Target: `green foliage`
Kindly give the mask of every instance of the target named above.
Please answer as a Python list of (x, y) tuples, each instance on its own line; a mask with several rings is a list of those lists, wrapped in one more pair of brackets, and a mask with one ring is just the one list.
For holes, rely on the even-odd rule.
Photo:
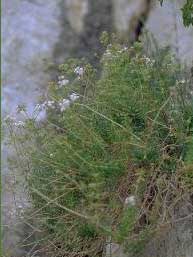
[(127, 207), (123, 212), (122, 216), (120, 220), (120, 223), (117, 230), (117, 240), (119, 243), (123, 243), (125, 239), (126, 238), (132, 233), (135, 226), (137, 214), (137, 209), (134, 207)]
[[(192, 126), (189, 118), (193, 116), (193, 110), (190, 99), (186, 95), (186, 87), (189, 82), (184, 78), (179, 65), (172, 61), (171, 55), (162, 51), (153, 59), (144, 55), (141, 45), (137, 42), (133, 47), (127, 48), (116, 43), (108, 45), (101, 62), (101, 75), (98, 79), (96, 70), (84, 61), (69, 60), (66, 64), (60, 66), (60, 75), (65, 77), (71, 82), (67, 85), (59, 88), (56, 82), (50, 83), (49, 94), (49, 99), (54, 101), (54, 108), (49, 108), (47, 120), (38, 124), (34, 118), (27, 121), (20, 142), (29, 142), (25, 144), (21, 143), (22, 150), (27, 158), (27, 180), (32, 203), (38, 214), (38, 223), (41, 229), (47, 231), (49, 237), (55, 244), (59, 244), (61, 253), (72, 252), (78, 254), (84, 252), (85, 256), (93, 256), (99, 254), (105, 237), (110, 234), (119, 242), (123, 242), (134, 233), (137, 238), (130, 247), (136, 252), (140, 249), (148, 237), (150, 227), (148, 222), (138, 225), (138, 217), (146, 194), (153, 177), (166, 176), (168, 180), (178, 169), (186, 158), (190, 161), (191, 151), (186, 145), (187, 138), (192, 134)], [(125, 208), (119, 198), (120, 178), (132, 175), (132, 170), (128, 167), (131, 162), (138, 168), (134, 173), (135, 180), (130, 181), (130, 193), (138, 196), (139, 200), (137, 206)], [(61, 109), (59, 104), (65, 99), (69, 100), (73, 93), (79, 96), (65, 111)], [(74, 71), (77, 65), (84, 68), (83, 74), (76, 75)], [(103, 41), (107, 42), (106, 35), (103, 35)]]
[(187, 0), (187, 1), (183, 7), (182, 10), (183, 18), (184, 26), (188, 27), (187, 26), (193, 25), (193, 0)]
[(190, 190), (190, 192), (192, 192), (193, 186), (193, 137), (191, 136), (192, 137), (188, 140), (186, 153), (185, 164), (186, 164), (183, 171), (182, 178), (183, 181), (188, 190)]
[(188, 142), (187, 145), (187, 149), (186, 158), (185, 159), (187, 164), (192, 164), (193, 162), (193, 137), (191, 137)]

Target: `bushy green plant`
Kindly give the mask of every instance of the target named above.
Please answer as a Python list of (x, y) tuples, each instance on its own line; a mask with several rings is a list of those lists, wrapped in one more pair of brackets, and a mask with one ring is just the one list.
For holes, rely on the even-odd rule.
[[(108, 46), (101, 61), (101, 75), (90, 65), (83, 61), (70, 60), (65, 64), (60, 66), (60, 81), (51, 83), (48, 94), (49, 100), (38, 108), (47, 106), (47, 120), (38, 123), (35, 118), (31, 118), (26, 121), (24, 129), (19, 137), (26, 160), (26, 170), (28, 187), (34, 208), (37, 213), (38, 223), (41, 229), (47, 231), (49, 239), (47, 245), (51, 241), (50, 247), (59, 252), (61, 256), (89, 256), (100, 255), (107, 236), (111, 235), (116, 240), (123, 242), (134, 234), (141, 236), (143, 243), (145, 231), (150, 224), (150, 220), (158, 221), (161, 211), (156, 212), (154, 206), (159, 200), (160, 194), (159, 189), (164, 188), (162, 181), (163, 176), (168, 182), (173, 174), (182, 166), (187, 152), (186, 143), (187, 138), (192, 132), (191, 122), (193, 111), (191, 104), (192, 98), (185, 90), (189, 80), (183, 77), (179, 65), (174, 62), (169, 54), (160, 54), (154, 59), (145, 56), (140, 43), (128, 48), (115, 43)], [(130, 194), (135, 194), (138, 199), (136, 205), (125, 209), (123, 201), (119, 196), (120, 178), (127, 180), (128, 174), (133, 175), (134, 179), (130, 181)], [(150, 219), (152, 212), (156, 213), (156, 218)], [(129, 168), (131, 163), (137, 168), (133, 169)]]

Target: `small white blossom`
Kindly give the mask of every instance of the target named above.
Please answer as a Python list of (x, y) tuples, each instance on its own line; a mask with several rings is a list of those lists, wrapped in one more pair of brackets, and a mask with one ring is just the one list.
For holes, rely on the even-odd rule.
[(183, 78), (180, 82), (182, 84), (184, 84), (186, 82)]
[(51, 159), (53, 156), (52, 152), (50, 155)]
[(112, 53), (111, 52), (109, 49), (107, 49), (104, 54), (106, 56), (111, 56)]
[(17, 127), (21, 127), (25, 126), (25, 123), (22, 121), (18, 121), (13, 124)]
[(147, 65), (148, 64), (152, 61), (151, 60), (149, 57), (144, 57), (144, 59)]
[(14, 116), (8, 115), (4, 118), (5, 123), (6, 122), (12, 122), (16, 120), (16, 118)]
[(49, 108), (50, 108), (54, 109), (55, 107), (55, 102), (51, 100), (47, 100), (49, 101), (45, 101), (41, 106), (42, 109)]
[(186, 80), (184, 79), (180, 80), (176, 80), (176, 83), (179, 84), (185, 84), (186, 82)]
[(64, 77), (66, 76), (62, 75), (58, 77), (58, 80), (62, 80), (66, 78)]
[(61, 113), (62, 112), (67, 108), (70, 106), (70, 100), (66, 99), (64, 99), (60, 102), (59, 103)]
[(123, 52), (128, 50), (128, 47), (124, 47), (120, 50), (118, 50), (119, 53), (123, 53)]
[(153, 66), (153, 65), (155, 62), (155, 60), (148, 58), (150, 57), (144, 56), (143, 55), (143, 59), (144, 59), (146, 64), (152, 66)]
[(79, 97), (79, 95), (75, 93), (72, 93), (70, 96), (70, 100), (73, 101), (77, 100)]
[(128, 206), (135, 206), (136, 204), (136, 197), (133, 195), (130, 196), (125, 199), (125, 205)]
[(81, 67), (77, 66), (74, 70), (74, 73), (80, 76), (82, 76), (84, 72), (84, 69)]
[(58, 87), (60, 88), (67, 85), (69, 82), (69, 80), (65, 79), (58, 81)]
[(48, 107), (52, 107), (54, 105), (54, 101), (49, 101), (51, 100), (47, 101), (47, 105)]

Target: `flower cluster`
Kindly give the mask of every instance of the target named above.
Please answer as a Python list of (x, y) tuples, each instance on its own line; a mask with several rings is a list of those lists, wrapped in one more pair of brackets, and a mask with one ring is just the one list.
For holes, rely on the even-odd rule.
[(84, 71), (83, 67), (78, 66), (74, 69), (74, 73), (81, 77), (82, 75), (83, 77)]
[(51, 100), (47, 100), (49, 101), (46, 101), (41, 105), (42, 109), (47, 108), (55, 109), (55, 101)]
[(126, 47), (124, 47), (120, 50), (117, 52), (122, 53), (128, 50), (128, 47), (124, 46)]
[(176, 84), (185, 84), (186, 82), (186, 80), (184, 79), (180, 79), (182, 80), (176, 80)]
[(64, 78), (66, 77), (62, 75), (63, 76), (59, 76), (58, 79), (58, 87), (61, 88), (64, 86), (67, 86), (65, 85), (69, 84), (69, 80)]
[(153, 66), (155, 62), (155, 60), (151, 59), (148, 57), (144, 55), (143, 57), (142, 57), (145, 62), (146, 66), (147, 65)]
[(70, 100), (73, 102), (79, 98), (79, 95), (76, 93), (72, 93), (70, 96)]
[(25, 126), (25, 122), (23, 121), (17, 121), (13, 124), (17, 127), (24, 127)]
[(79, 95), (75, 93), (72, 93), (69, 97), (69, 99), (63, 99), (63, 100), (59, 102), (60, 111), (62, 112), (67, 108), (71, 105), (70, 104), (79, 98)]
[(14, 116), (8, 115), (4, 118), (4, 121), (7, 123), (11, 123), (15, 121), (16, 119)]
[(63, 99), (63, 100), (59, 102), (60, 111), (62, 112), (67, 108), (70, 106), (70, 100), (68, 99)]
[(105, 58), (106, 57), (110, 57), (112, 53), (111, 53), (110, 49), (107, 49), (104, 53)]
[(10, 125), (10, 124), (15, 126), (16, 127), (24, 127), (25, 126), (25, 122), (23, 121), (18, 120), (18, 122), (15, 116), (7, 115), (4, 120), (5, 122), (6, 123)]

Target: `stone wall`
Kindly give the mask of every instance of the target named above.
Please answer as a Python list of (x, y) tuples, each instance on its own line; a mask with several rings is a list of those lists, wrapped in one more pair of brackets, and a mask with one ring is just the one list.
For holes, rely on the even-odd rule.
[[(164, 0), (162, 7), (158, 0), (115, 0), (99, 1), (86, 0), (82, 1), (76, 0), (66, 0), (67, 12), (67, 16), (72, 27), (77, 33), (85, 33), (85, 29), (89, 27), (93, 29), (98, 29), (99, 32), (102, 30), (115, 31), (124, 39), (129, 41), (133, 41), (137, 22), (140, 21), (142, 15), (147, 12), (146, 22), (145, 20), (144, 30), (147, 31), (154, 36), (160, 46), (169, 46), (176, 55), (181, 61), (191, 67), (193, 60), (193, 49), (192, 45), (193, 39), (193, 30), (192, 26), (188, 28), (183, 25), (181, 9), (186, 0)], [(104, 25), (104, 20), (107, 19), (108, 27), (102, 26), (98, 28), (94, 25), (96, 18), (100, 16), (100, 23)], [(88, 6), (98, 6), (93, 9)], [(110, 9), (105, 7), (112, 5)], [(87, 16), (91, 17), (88, 22)], [(85, 27), (85, 21), (87, 21), (87, 25)]]

